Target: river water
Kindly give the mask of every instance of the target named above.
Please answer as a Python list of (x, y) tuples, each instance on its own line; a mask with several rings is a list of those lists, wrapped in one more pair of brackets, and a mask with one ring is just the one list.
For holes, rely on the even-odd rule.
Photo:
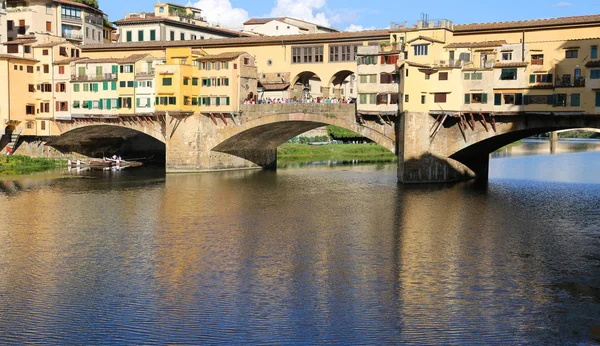
[[(297, 344), (587, 344), (600, 337), (600, 152), (523, 156), (527, 147), (514, 147), (491, 160), (490, 181), (485, 187), (473, 184), (398, 186), (395, 164), (347, 165), (315, 165), (271, 171), (247, 171), (192, 175), (167, 175), (147, 169), (95, 174), (45, 174), (5, 180), (0, 187), (0, 344), (44, 343), (53, 344), (209, 344), (214, 343)], [(529, 154), (544, 152), (542, 142), (530, 144)]]

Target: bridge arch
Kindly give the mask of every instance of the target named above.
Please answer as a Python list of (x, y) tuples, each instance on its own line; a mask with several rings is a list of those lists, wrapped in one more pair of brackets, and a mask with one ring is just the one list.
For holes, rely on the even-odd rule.
[(396, 150), (395, 132), (383, 133), (371, 128), (361, 125), (346, 117), (340, 117), (323, 112), (292, 113), (283, 111), (278, 113), (273, 113), (250, 119), (239, 126), (222, 129), (219, 133), (217, 143), (211, 150), (240, 157), (264, 167), (269, 167), (276, 158), (276, 150), (280, 145), (297, 136), (308, 131), (322, 126), (333, 125), (341, 127), (354, 131), (393, 152)]
[(348, 70), (341, 70), (333, 74), (329, 81), (327, 85), (328, 88), (333, 88), (333, 94), (330, 96), (337, 98), (354, 96), (356, 93), (356, 88), (354, 84), (356, 76), (354, 71)]
[(55, 148), (63, 152), (75, 152), (92, 157), (99, 157), (112, 154), (119, 154), (125, 158), (129, 157), (148, 156), (154, 155), (158, 161), (164, 161), (164, 156), (166, 149), (164, 136), (156, 129), (151, 130), (148, 126), (139, 126), (116, 123), (109, 124), (105, 123), (91, 123), (85, 124), (80, 124), (76, 126), (72, 125), (66, 128), (64, 124), (60, 127), (62, 134), (48, 140), (47, 145)]

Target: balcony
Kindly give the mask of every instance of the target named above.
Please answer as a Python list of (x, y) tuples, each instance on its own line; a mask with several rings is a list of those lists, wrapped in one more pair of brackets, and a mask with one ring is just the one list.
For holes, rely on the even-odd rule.
[(105, 74), (95, 75), (71, 75), (71, 81), (99, 81), (116, 80), (117, 78), (117, 74), (107, 73), (103, 73)]
[(571, 75), (561, 75), (563, 76), (558, 75), (555, 84), (556, 87), (585, 87), (586, 83), (585, 78), (581, 77), (574, 79), (571, 78)]
[(153, 69), (150, 71), (144, 71), (136, 73), (136, 78), (153, 77), (155, 74), (155, 70)]
[(73, 24), (81, 26), (82, 24), (82, 18), (80, 17), (64, 15), (61, 15), (61, 19), (63, 24)]
[(442, 67), (459, 68), (463, 67), (463, 61), (459, 60), (435, 60), (434, 63), (435, 66)]
[(64, 32), (63, 34), (62, 32), (62, 37), (69, 40), (76, 40), (81, 41), (82, 39), (82, 34), (78, 33), (72, 33)]

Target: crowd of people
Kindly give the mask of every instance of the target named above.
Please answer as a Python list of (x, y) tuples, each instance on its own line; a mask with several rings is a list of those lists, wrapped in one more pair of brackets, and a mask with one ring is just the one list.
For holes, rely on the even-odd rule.
[(350, 97), (346, 98), (327, 98), (319, 97), (301, 98), (299, 99), (295, 97), (293, 98), (267, 98), (258, 100), (250, 99), (245, 100), (243, 104), (277, 104), (300, 103), (333, 104), (352, 104), (356, 103), (356, 99)]

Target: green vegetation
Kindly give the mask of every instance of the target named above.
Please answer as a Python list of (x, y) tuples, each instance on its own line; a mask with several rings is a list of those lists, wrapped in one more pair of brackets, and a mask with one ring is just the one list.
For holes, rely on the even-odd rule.
[(278, 148), (278, 163), (291, 163), (315, 161), (328, 160), (352, 160), (375, 161), (383, 161), (392, 162), (397, 160), (396, 155), (378, 144), (333, 144), (314, 146), (303, 144), (298, 144), (286, 143)]
[(56, 168), (61, 165), (62, 161), (58, 160), (38, 158), (32, 158), (25, 156), (18, 155), (12, 156), (4, 156), (0, 156), (0, 174), (4, 175), (19, 174), (27, 174), (44, 171)]
[(572, 138), (589, 139), (593, 139), (600, 138), (600, 133), (587, 131), (568, 131), (566, 132), (562, 132), (558, 134), (559, 139), (560, 138)]
[(85, 5), (89, 6), (96, 9), (99, 9), (98, 1), (96, 0), (72, 0), (75, 2), (81, 3)]
[(355, 132), (336, 126), (330, 125), (332, 126), (327, 126), (327, 131), (329, 135), (332, 139), (336, 139), (355, 138), (359, 138), (364, 137), (359, 134)]

